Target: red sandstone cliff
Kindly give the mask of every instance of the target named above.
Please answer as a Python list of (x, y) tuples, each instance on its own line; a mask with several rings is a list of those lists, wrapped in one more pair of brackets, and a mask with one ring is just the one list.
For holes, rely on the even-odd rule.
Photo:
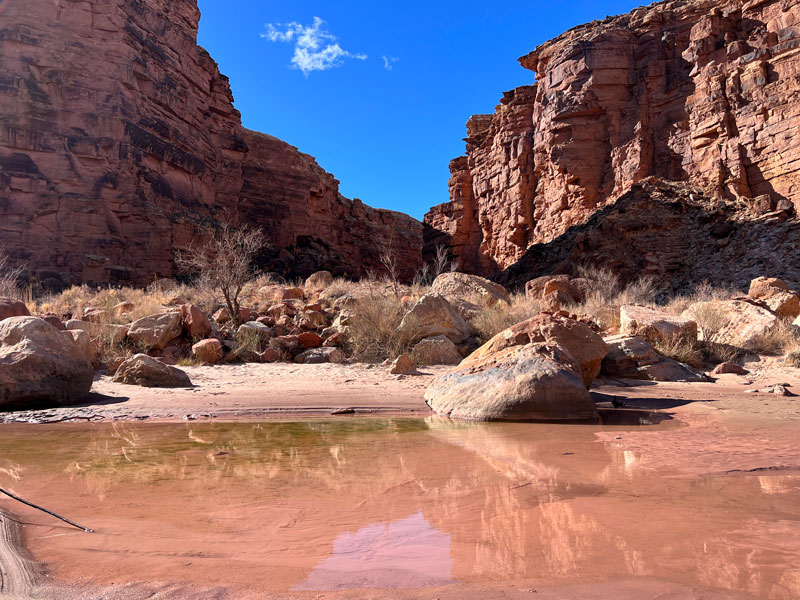
[[(448, 245), (467, 270), (493, 276), (508, 268), (513, 281), (524, 279), (522, 265), (514, 266), (533, 245), (541, 245), (523, 261), (530, 274), (538, 271), (532, 256), (590, 218), (646, 178), (652, 176), (693, 186), (707, 199), (720, 201), (734, 223), (773, 212), (791, 220), (795, 209), (800, 209), (800, 145), (797, 140), (800, 117), (800, 4), (795, 0), (691, 0), (662, 2), (616, 17), (575, 28), (520, 59), (522, 65), (536, 73), (536, 83), (506, 93), (494, 114), (473, 116), (468, 123), (467, 155), (451, 162), (450, 202), (433, 208), (425, 218), (427, 251), (440, 242)], [(643, 272), (669, 277), (670, 273), (659, 273), (657, 246)], [(649, 224), (644, 212), (639, 217), (642, 225), (657, 230), (656, 213)], [(764, 249), (763, 259), (775, 258), (776, 248)], [(796, 267), (795, 249), (782, 253)], [(616, 251), (628, 251), (622, 238)], [(667, 228), (672, 236), (682, 236), (681, 231)], [(669, 202), (666, 191), (658, 200)], [(701, 258), (686, 256), (686, 263)], [(744, 252), (760, 252), (756, 246)], [(581, 258), (592, 259), (588, 250)]]
[[(263, 227), (276, 251), (291, 246), (276, 263), (291, 275), (320, 266), (354, 274), (379, 267), (379, 252), (390, 245), (404, 276), (410, 277), (421, 262), (422, 225), (407, 215), (372, 208), (340, 196), (336, 179), (317, 165), (313, 158), (274, 137), (243, 129), (226, 77), (196, 41), (199, 16), (196, 0), (101, 0), (54, 2), (50, 0), (10, 0), (0, 3), (0, 245), (41, 279), (53, 282), (143, 282), (175, 274), (174, 249), (187, 247), (198, 233), (220, 221), (255, 224)], [(308, 260), (299, 268), (295, 261), (298, 248)]]

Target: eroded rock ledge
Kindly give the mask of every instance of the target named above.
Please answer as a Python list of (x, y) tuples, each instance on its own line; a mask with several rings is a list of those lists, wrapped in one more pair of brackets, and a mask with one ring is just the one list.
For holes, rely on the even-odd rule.
[[(174, 275), (174, 250), (187, 247), (203, 228), (220, 220), (261, 225), (275, 249), (273, 263), (295, 277), (321, 269), (357, 272), (378, 268), (380, 253), (389, 247), (404, 276), (411, 276), (421, 261), (422, 225), (407, 215), (368, 207), (339, 195), (338, 181), (307, 155), (275, 137), (243, 129), (227, 79), (196, 41), (200, 14), (195, 0), (96, 0), (58, 3), (47, 0), (12, 0), (0, 6), (0, 237), (14, 259), (27, 265), (38, 278), (54, 285), (83, 282), (139, 284)], [(298, 249), (308, 264), (293, 273)]]
[[(629, 191), (633, 185), (651, 176), (692, 185), (710, 201), (724, 200), (740, 208), (741, 219), (782, 211), (791, 219), (800, 202), (800, 147), (794, 140), (800, 120), (800, 4), (785, 0), (742, 1), (694, 0), (660, 2), (624, 15), (580, 26), (545, 44), (520, 59), (522, 65), (536, 73), (536, 83), (507, 92), (493, 115), (475, 115), (468, 122), (467, 155), (451, 162), (450, 202), (433, 208), (425, 218), (427, 251), (440, 242), (449, 245), (467, 270), (488, 276), (512, 268), (530, 247), (553, 242)], [(746, 249), (752, 259), (775, 258), (776, 247)], [(689, 264), (702, 257), (687, 255)], [(791, 273), (775, 272), (792, 280)], [(652, 219), (646, 227), (659, 227)]]

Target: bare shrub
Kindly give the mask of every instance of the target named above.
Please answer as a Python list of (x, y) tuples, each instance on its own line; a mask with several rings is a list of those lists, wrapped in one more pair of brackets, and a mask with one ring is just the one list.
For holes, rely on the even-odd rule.
[(16, 267), (12, 266), (10, 259), (4, 250), (0, 247), (0, 297), (8, 297), (21, 299), (21, 289), (18, 282), (24, 270), (22, 267)]
[(620, 326), (619, 306), (633, 304), (648, 306), (653, 306), (658, 289), (655, 279), (651, 277), (643, 277), (625, 285), (621, 284), (619, 276), (611, 270), (605, 267), (596, 267), (580, 266), (578, 270), (578, 276), (586, 280), (588, 284), (583, 303), (574, 308), (575, 312), (593, 316), (596, 322), (604, 329)]
[(697, 285), (690, 294), (684, 294), (675, 296), (667, 300), (663, 308), (667, 313), (678, 315), (682, 313), (695, 303), (729, 299), (739, 294), (737, 290), (730, 288), (715, 286), (705, 280)]
[(215, 235), (213, 240), (200, 249), (179, 253), (175, 261), (184, 271), (198, 276), (198, 287), (221, 295), (231, 318), (235, 325), (241, 325), (240, 308), (240, 296), (246, 284), (255, 277), (252, 264), (256, 254), (265, 246), (265, 240), (262, 232), (246, 226), (234, 229), (226, 225)]
[(723, 328), (728, 322), (728, 317), (726, 312), (718, 306), (710, 303), (699, 303), (692, 308), (691, 317), (697, 324), (699, 333), (703, 341), (712, 342), (717, 342), (718, 335)]
[(528, 297), (524, 294), (512, 294), (511, 303), (499, 302), (490, 307), (485, 307), (474, 317), (469, 320), (478, 331), (480, 341), (484, 343), (502, 331), (516, 324), (538, 315), (541, 311), (540, 301)]
[(696, 342), (681, 335), (676, 335), (672, 336), (653, 336), (647, 339), (655, 350), (661, 355), (696, 368), (702, 368), (704, 361), (704, 354), (700, 345)]
[(378, 362), (388, 359), (393, 359), (410, 350), (417, 335), (416, 327), (408, 326), (402, 331), (398, 329), (407, 311), (395, 297), (377, 295), (372, 297), (357, 300), (351, 310), (349, 321), (349, 349), (357, 359), (367, 362)]
[(786, 319), (780, 319), (775, 326), (752, 337), (746, 349), (754, 353), (770, 355), (782, 355), (786, 352), (800, 347), (800, 333), (797, 328), (793, 326), (791, 321)]
[(795, 368), (800, 368), (800, 348), (796, 348), (789, 351), (785, 356), (784, 362), (788, 366)]

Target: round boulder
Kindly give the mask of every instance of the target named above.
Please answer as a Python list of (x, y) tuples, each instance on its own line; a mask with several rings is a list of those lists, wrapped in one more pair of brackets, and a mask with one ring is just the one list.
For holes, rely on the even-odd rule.
[(216, 339), (206, 339), (197, 343), (192, 346), (192, 352), (194, 357), (198, 360), (206, 363), (215, 364), (223, 358), (224, 350), (220, 341)]
[(23, 302), (10, 298), (0, 298), (0, 321), (11, 317), (24, 316), (29, 316), (30, 314), (26, 306)]
[(500, 301), (510, 304), (510, 299), (508, 293), (504, 287), (489, 280), (478, 276), (455, 272), (448, 272), (440, 275), (436, 278), (431, 288), (431, 293), (440, 294), (449, 300), (456, 299), (467, 300), (471, 298), (480, 299), (482, 304), (489, 307)]
[(521, 346), (533, 343), (545, 343), (559, 347), (568, 353), (577, 365), (587, 388), (600, 372), (603, 359), (609, 353), (609, 348), (601, 337), (584, 324), (569, 318), (555, 315), (541, 314), (502, 331), (473, 353), (467, 360), (478, 360), (514, 346)]
[(180, 336), (183, 330), (181, 311), (173, 311), (142, 318), (132, 323), (128, 330), (127, 337), (134, 342), (146, 348), (154, 348), (163, 349), (174, 339)]
[(113, 382), (144, 387), (178, 388), (192, 387), (191, 381), (185, 372), (177, 368), (164, 364), (156, 359), (144, 354), (137, 354), (126, 360), (119, 366), (113, 378)]
[(90, 392), (94, 374), (93, 367), (73, 340), (43, 320), (28, 316), (15, 316), (0, 321), (0, 407), (5, 409), (34, 407), (44, 405), (73, 405), (78, 403)]
[(317, 271), (307, 278), (304, 284), (304, 288), (310, 290), (321, 290), (326, 288), (333, 284), (334, 279), (331, 273), (327, 271)]
[(503, 348), (497, 352), (464, 361), (459, 367), (435, 379), (428, 387), (425, 396), (428, 405), (440, 415), (458, 419), (485, 421), (596, 421), (598, 416), (595, 404), (587, 389), (577, 366), (569, 355), (560, 348), (546, 344), (528, 344)]

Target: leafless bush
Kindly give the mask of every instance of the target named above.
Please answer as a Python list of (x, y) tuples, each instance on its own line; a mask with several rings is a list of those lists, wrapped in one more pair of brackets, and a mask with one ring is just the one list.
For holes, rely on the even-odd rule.
[(606, 329), (620, 326), (619, 307), (626, 304), (653, 305), (658, 290), (656, 282), (652, 277), (643, 277), (625, 285), (621, 283), (618, 275), (608, 268), (580, 266), (577, 275), (585, 280), (587, 287), (583, 303), (574, 308), (575, 312), (593, 316), (600, 326)]
[(18, 282), (24, 270), (22, 267), (16, 267), (12, 266), (10, 259), (4, 250), (0, 247), (0, 297), (7, 297), (18, 298), (21, 291)]
[(780, 319), (775, 326), (752, 337), (746, 349), (759, 354), (774, 355), (781, 355), (788, 351), (800, 348), (800, 333), (796, 327), (792, 325), (792, 320)]
[(226, 225), (214, 235), (214, 239), (200, 249), (177, 253), (176, 262), (182, 270), (198, 276), (198, 286), (221, 295), (228, 311), (235, 325), (241, 325), (240, 308), (240, 296), (246, 284), (255, 277), (252, 264), (256, 254), (265, 246), (265, 240), (261, 231), (248, 227), (232, 228)]

